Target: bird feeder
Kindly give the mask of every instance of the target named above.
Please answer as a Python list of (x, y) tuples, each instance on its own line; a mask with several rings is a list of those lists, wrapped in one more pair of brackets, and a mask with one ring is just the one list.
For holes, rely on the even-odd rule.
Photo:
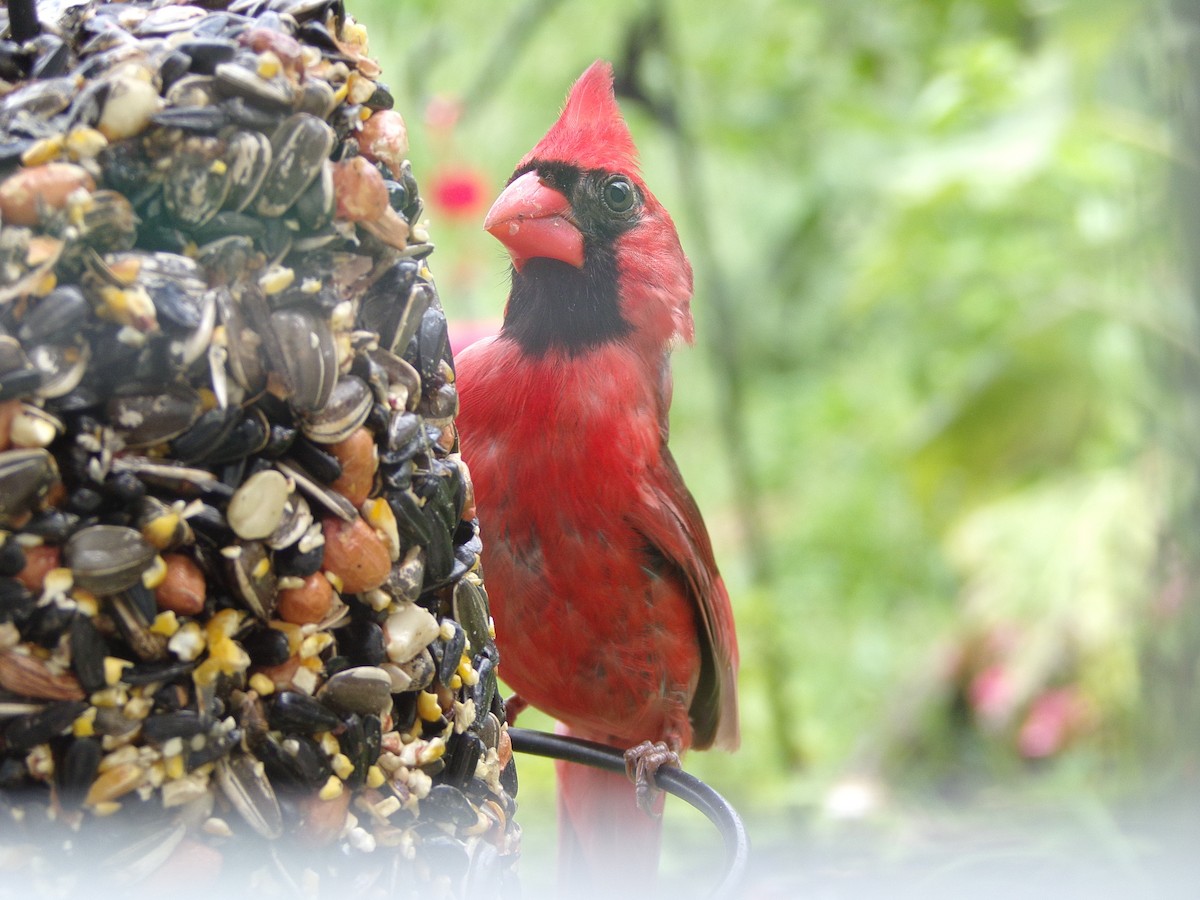
[(402, 117), (369, 50), (366, 31), (337, 0), (207, 0), (199, 4), (13, 2), (0, 44), (0, 748), (0, 863), (5, 883), (48, 895), (186, 885), (195, 891), (253, 886), (265, 896), (474, 894), (510, 882), (518, 848), (511, 758), (467, 471), (457, 454), (455, 374), (442, 311), (426, 259), (431, 251)]

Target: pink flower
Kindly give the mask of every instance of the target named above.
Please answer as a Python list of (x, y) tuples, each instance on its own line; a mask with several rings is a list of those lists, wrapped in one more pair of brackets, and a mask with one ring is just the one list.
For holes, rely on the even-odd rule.
[(430, 189), (427, 195), (433, 208), (448, 218), (455, 219), (471, 218), (482, 212), (488, 191), (484, 177), (477, 171), (466, 167), (440, 169), (433, 174)]
[(976, 674), (971, 680), (968, 693), (970, 705), (984, 723), (993, 726), (1002, 724), (1011, 713), (1014, 700), (1012, 685), (1004, 665), (994, 663)]
[(428, 103), (425, 110), (425, 122), (427, 127), (435, 133), (448, 134), (454, 130), (462, 114), (462, 107), (460, 102), (457, 98), (442, 96), (435, 96)]
[(1017, 736), (1018, 751), (1026, 758), (1046, 758), (1059, 752), (1087, 724), (1090, 717), (1089, 703), (1072, 687), (1048, 690), (1033, 701)]

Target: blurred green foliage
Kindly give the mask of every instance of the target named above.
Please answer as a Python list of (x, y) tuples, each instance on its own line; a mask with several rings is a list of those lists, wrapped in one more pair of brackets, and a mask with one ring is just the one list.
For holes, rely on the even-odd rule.
[[(911, 783), (944, 785), (953, 777), (1012, 784), (1041, 757), (1055, 757), (1065, 791), (1138, 783), (1147, 748), (1147, 657), (1156, 659), (1153, 677), (1177, 677), (1195, 655), (1174, 622), (1195, 612), (1172, 594), (1170, 521), (1187, 474), (1173, 445), (1180, 431), (1158, 414), (1177, 410), (1156, 363), (1192, 353), (1193, 328), (1165, 235), (1170, 63), (1164, 61), (1165, 8), (1116, 0), (933, 0), (715, 3), (539, 0), (504, 2), (353, 0), (411, 130), (413, 166), (426, 189), (439, 172), (466, 167), (486, 184), (486, 203), (553, 120), (570, 83), (594, 57), (612, 58), (642, 96), (622, 99), (651, 187), (675, 215), (696, 268), (699, 350), (677, 352), (672, 446), (708, 520), (740, 623), (744, 748), (736, 755), (696, 754), (687, 766), (714, 784), (767, 830), (840, 814), (838, 787), (864, 778), (867, 815)], [(435, 275), (452, 319), (498, 317), (505, 297), (506, 257), (473, 219), (431, 207)], [(521, 766), (527, 833), (550, 812), (548, 767)]]

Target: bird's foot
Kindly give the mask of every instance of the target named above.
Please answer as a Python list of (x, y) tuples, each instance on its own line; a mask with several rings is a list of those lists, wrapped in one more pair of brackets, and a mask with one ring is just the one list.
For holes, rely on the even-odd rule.
[(680, 756), (664, 742), (645, 741), (640, 744), (625, 751), (624, 757), (627, 775), (634, 784), (639, 807), (649, 815), (654, 816), (660, 815), (655, 808), (655, 802), (660, 791), (655, 782), (656, 772), (663, 766), (680, 767)]
[(504, 702), (506, 722), (510, 726), (514, 726), (518, 715), (529, 706), (528, 702), (518, 695), (512, 693)]

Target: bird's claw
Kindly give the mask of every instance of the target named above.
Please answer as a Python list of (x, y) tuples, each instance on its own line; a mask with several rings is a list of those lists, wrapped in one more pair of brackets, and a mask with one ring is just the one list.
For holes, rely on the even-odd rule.
[(681, 764), (679, 754), (663, 742), (644, 741), (640, 744), (625, 751), (624, 757), (627, 776), (635, 784), (637, 802), (640, 808), (649, 815), (656, 816), (661, 814), (655, 809), (655, 802), (660, 791), (655, 782), (657, 770), (665, 765), (677, 767)]
[(505, 716), (506, 721), (509, 726), (514, 726), (518, 715), (530, 704), (519, 695), (513, 694), (504, 700)]

